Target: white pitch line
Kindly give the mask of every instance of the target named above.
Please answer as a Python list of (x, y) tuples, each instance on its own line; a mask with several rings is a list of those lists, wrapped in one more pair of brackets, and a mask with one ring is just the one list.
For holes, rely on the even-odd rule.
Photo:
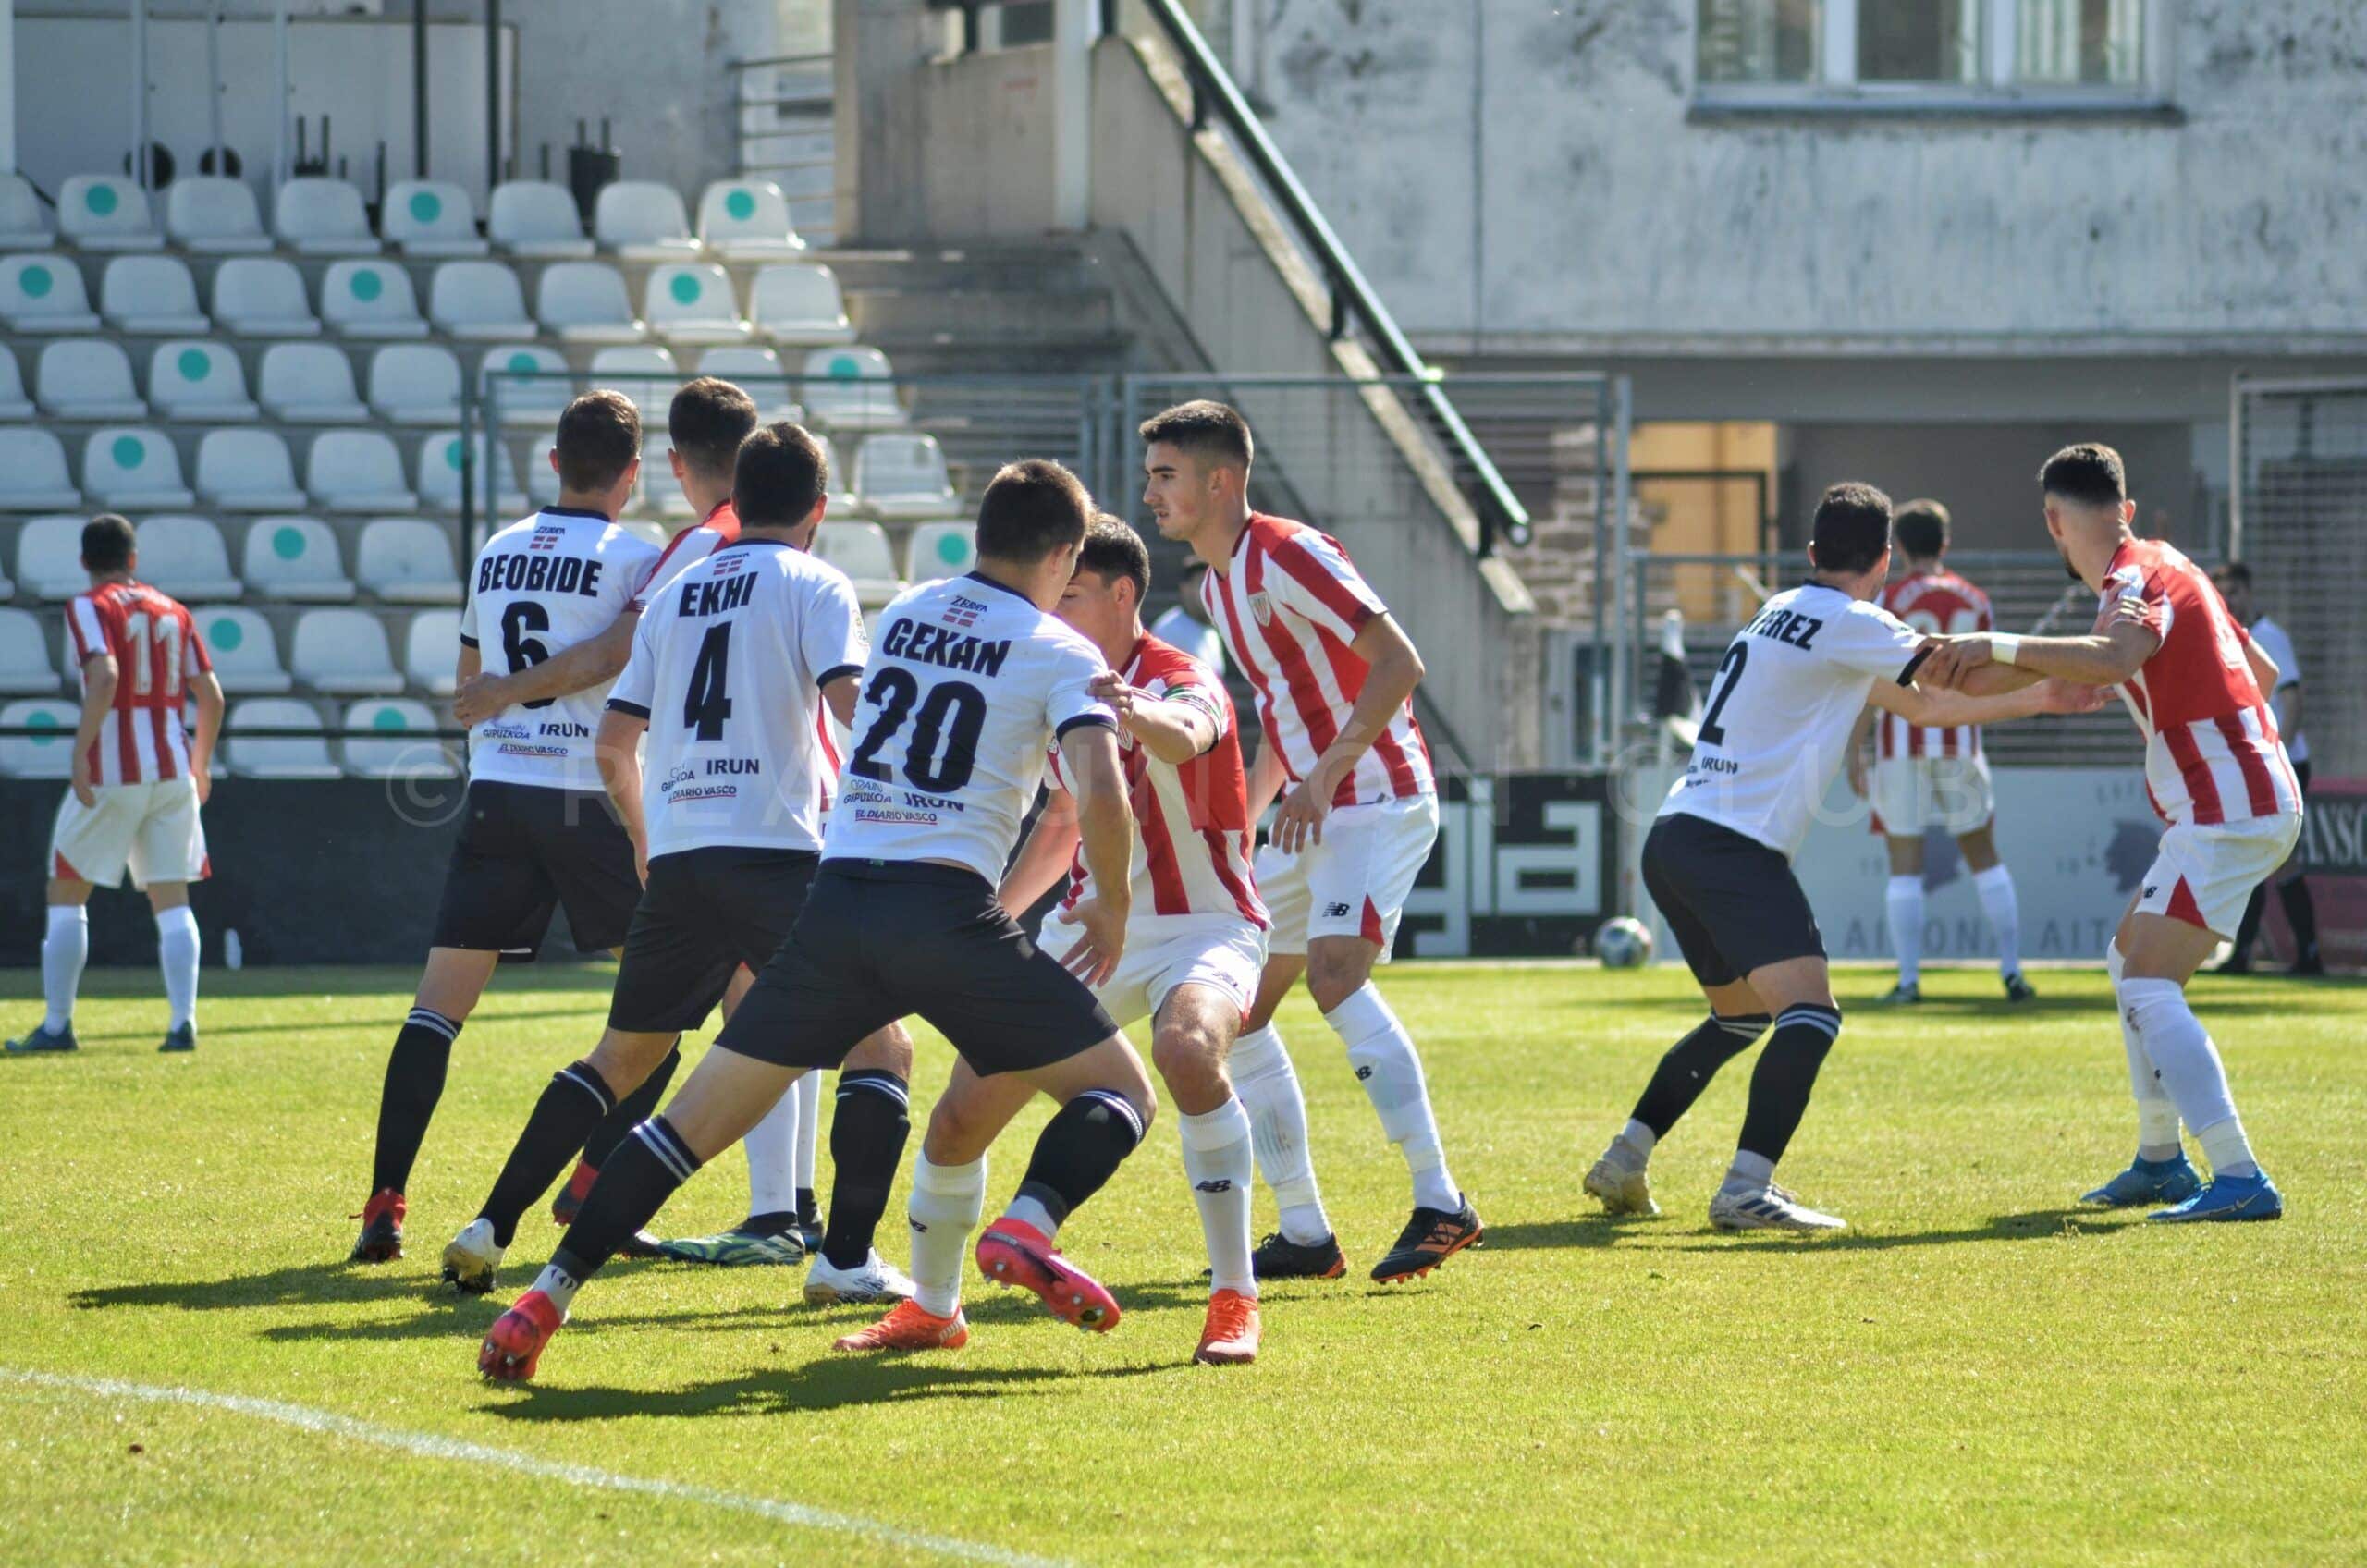
[(431, 1433), (407, 1431), (294, 1403), (243, 1395), (0, 1367), (0, 1381), (112, 1399), (218, 1409), (428, 1459), (493, 1465), (585, 1488), (639, 1495), (762, 1516), (787, 1525), (869, 1539), (898, 1548), (1008, 1568), (1063, 1568), (1058, 1562), (997, 1547), (903, 1529), (888, 1524), (793, 1502), (740, 1495), (703, 1486), (634, 1476), (585, 1465), (546, 1460), (524, 1453)]

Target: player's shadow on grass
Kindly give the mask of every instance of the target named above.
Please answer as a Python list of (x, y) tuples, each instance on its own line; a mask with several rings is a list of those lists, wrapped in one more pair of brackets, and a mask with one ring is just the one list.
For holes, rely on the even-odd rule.
[(421, 1283), (417, 1275), (386, 1273), (335, 1261), (323, 1261), (260, 1273), (209, 1280), (165, 1280), (87, 1288), (68, 1297), (71, 1305), (84, 1309), (131, 1306), (166, 1307), (194, 1311), (239, 1309), (299, 1304), (314, 1305), (385, 1300), (411, 1293)]
[[(313, 1033), (351, 1035), (358, 1026), (349, 1021), (322, 1020), (317, 1022), (245, 1024), (206, 1024), (202, 1035), (208, 1042), (225, 1036)], [(605, 1016), (608, 1003), (589, 1001), (582, 1007), (525, 1010), (502, 1013), (488, 1013), (477, 1022), (482, 1025), (563, 1018), (583, 1019)], [(155, 1029), (79, 1034), (83, 1043), (127, 1041), (153, 1042), (158, 1035)], [(392, 1017), (360, 1026), (368, 1031), (386, 1032), (400, 1028), (402, 1020)]]
[(1562, 1220), (1510, 1224), (1490, 1224), (1485, 1227), (1483, 1250), (1505, 1250), (1611, 1247), (1630, 1237), (1649, 1234), (1644, 1221), (1614, 1219), (1600, 1213)]
[(2074, 1237), (2110, 1237), (2131, 1228), (2131, 1216), (2105, 1209), (2087, 1207), (2055, 1207), (1993, 1217), (1976, 1225), (1956, 1229), (1885, 1233), (1853, 1230), (1838, 1233), (1817, 1235), (1784, 1232), (1749, 1232), (1728, 1239), (1702, 1239), (1683, 1243), (1670, 1250), (1744, 1256), (1753, 1252), (1884, 1251), (1904, 1248), (1981, 1242), (2012, 1242)]
[(1189, 1370), (1184, 1363), (1111, 1366), (1080, 1371), (1063, 1367), (986, 1367), (949, 1363), (935, 1357), (840, 1355), (817, 1348), (813, 1359), (680, 1390), (526, 1387), (526, 1397), (482, 1405), (485, 1413), (504, 1419), (559, 1423), (612, 1419), (622, 1415), (693, 1417), (723, 1414), (769, 1415), (826, 1411), (848, 1405), (933, 1400), (1010, 1397), (1037, 1384), (1070, 1384), (1080, 1378), (1128, 1378)]

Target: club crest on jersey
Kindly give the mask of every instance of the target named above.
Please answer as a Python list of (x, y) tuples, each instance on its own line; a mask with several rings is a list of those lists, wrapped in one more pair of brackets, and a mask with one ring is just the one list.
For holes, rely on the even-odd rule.
[(940, 617), (944, 624), (963, 629), (974, 627), (988, 606), (983, 604), (956, 594), (952, 597)]
[(1248, 602), (1253, 617), (1261, 627), (1270, 624), (1272, 613), (1270, 596), (1263, 591), (1250, 594)]

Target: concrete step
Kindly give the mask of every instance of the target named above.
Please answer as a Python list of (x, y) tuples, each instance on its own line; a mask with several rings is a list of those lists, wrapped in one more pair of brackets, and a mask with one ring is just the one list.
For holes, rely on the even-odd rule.
[(1108, 292), (1054, 288), (1035, 289), (921, 288), (862, 289), (850, 293), (847, 310), (864, 341), (883, 346), (895, 340), (995, 343), (1073, 340), (1106, 337), (1116, 333), (1113, 301)]

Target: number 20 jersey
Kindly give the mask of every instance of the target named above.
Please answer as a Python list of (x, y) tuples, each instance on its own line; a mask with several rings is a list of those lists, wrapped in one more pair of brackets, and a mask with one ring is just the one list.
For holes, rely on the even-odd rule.
[(1115, 717), (1088, 689), (1107, 667), (1094, 644), (1013, 590), (975, 573), (918, 585), (882, 610), (824, 848), (824, 860), (950, 861), (999, 882), (1040, 783), (1049, 748), (1072, 729), (1090, 723), (1115, 729)]

